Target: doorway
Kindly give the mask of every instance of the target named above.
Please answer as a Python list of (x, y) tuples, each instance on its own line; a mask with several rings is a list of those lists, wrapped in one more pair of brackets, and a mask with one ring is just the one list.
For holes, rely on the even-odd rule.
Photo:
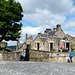
[(70, 43), (65, 43), (65, 49), (68, 49), (69, 52), (70, 49)]
[(39, 45), (41, 44), (37, 43), (37, 50), (39, 50)]
[(50, 50), (54, 49), (53, 48), (53, 43), (50, 43)]
[(53, 43), (50, 43), (50, 48), (49, 46), (50, 50), (50, 52), (53, 48)]

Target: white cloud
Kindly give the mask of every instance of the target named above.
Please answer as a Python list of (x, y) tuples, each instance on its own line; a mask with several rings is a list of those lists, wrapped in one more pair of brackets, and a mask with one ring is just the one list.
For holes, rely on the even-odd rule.
[(40, 10), (46, 9), (52, 12), (53, 13), (60, 13), (61, 14), (62, 13), (63, 14), (71, 12), (69, 11), (72, 10), (73, 1), (71, 0), (16, 0), (18, 1), (22, 4), (24, 11), (24, 12), (29, 13), (35, 13), (36, 11), (36, 9), (42, 9)]
[(63, 25), (67, 15), (69, 15), (73, 14), (71, 15), (75, 14), (74, 11), (75, 13), (75, 6), (73, 6), (73, 0), (17, 0), (15, 1), (19, 1), (21, 4), (23, 8), (24, 12), (23, 11), (24, 15), (24, 19), (29, 21), (33, 23), (33, 24), (37, 24), (41, 27), (45, 28), (46, 27), (52, 27), (59, 23), (60, 24), (62, 25), (62, 23)]
[(68, 31), (74, 31), (75, 29), (75, 17), (74, 19), (69, 21), (66, 23), (64, 23), (65, 25), (64, 29)]
[(24, 13), (23, 11), (24, 15), (24, 19), (29, 21), (33, 23), (33, 24), (37, 24), (41, 27), (43, 27), (43, 29), (47, 27), (52, 27), (59, 23), (60, 24), (62, 25), (64, 22), (66, 18), (66, 15), (73, 14), (74, 14), (75, 8), (75, 6), (73, 6), (73, 0), (16, 0), (20, 2), (23, 7)]
[(68, 34), (74, 37), (75, 37), (75, 32), (68, 31), (64, 31), (66, 35), (67, 34)]
[(25, 33), (26, 33), (30, 34), (35, 35), (42, 30), (41, 29), (40, 27), (33, 28), (35, 27), (28, 27), (30, 26), (22, 28), (22, 34)]
[(40, 10), (38, 9), (36, 14), (26, 14), (25, 19), (26, 19), (32, 22), (32, 23), (36, 23), (37, 24), (41, 27), (45, 27), (44, 28), (48, 27), (52, 27), (57, 24), (60, 23), (58, 24), (62, 24), (64, 22), (65, 18), (65, 16), (61, 15), (60, 16), (52, 13), (47, 10)]
[(7, 45), (9, 46), (13, 46), (17, 45), (17, 41), (7, 41)]
[(33, 28), (35, 27), (28, 27), (30, 26), (22, 28), (22, 31), (20, 41), (21, 43), (25, 42), (25, 37), (26, 33), (29, 35), (36, 35), (40, 32), (42, 32), (42, 29), (39, 27)]

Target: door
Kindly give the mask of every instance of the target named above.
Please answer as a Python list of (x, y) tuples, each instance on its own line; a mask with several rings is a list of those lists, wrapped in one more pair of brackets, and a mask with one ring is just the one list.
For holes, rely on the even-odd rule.
[(50, 43), (49, 46), (49, 50), (50, 52), (53, 48), (53, 43)]
[(37, 50), (39, 50), (39, 43), (37, 43)]
[(69, 43), (66, 43), (66, 50), (67, 48), (69, 52)]
[(50, 43), (50, 52), (53, 48), (53, 43)]

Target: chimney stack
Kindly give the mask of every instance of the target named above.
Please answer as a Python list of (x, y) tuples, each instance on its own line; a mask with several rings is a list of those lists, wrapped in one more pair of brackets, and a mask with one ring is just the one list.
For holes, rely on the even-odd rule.
[(61, 26), (60, 24), (59, 24), (58, 23), (56, 27), (57, 29), (62, 27)]
[(27, 44), (27, 32), (26, 34), (26, 39), (25, 40)]
[(56, 28), (53, 28), (53, 31), (56, 31)]
[(47, 28), (45, 32), (46, 33), (47, 33), (52, 30)]
[(38, 33), (38, 35), (41, 35), (41, 33)]

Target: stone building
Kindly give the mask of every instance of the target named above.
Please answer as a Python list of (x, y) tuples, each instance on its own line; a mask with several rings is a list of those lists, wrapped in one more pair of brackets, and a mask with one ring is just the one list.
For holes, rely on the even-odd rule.
[(26, 33), (26, 35), (25, 42), (22, 44), (21, 45), (18, 41), (17, 48), (17, 50), (22, 51), (26, 48), (26, 45), (30, 45), (30, 48), (34, 50), (38, 50), (47, 51), (52, 51), (52, 49), (55, 49), (56, 51), (61, 50), (64, 48), (64, 49), (68, 49), (69, 52), (71, 48), (72, 49), (75, 49), (75, 37), (73, 37), (68, 34), (66, 35), (63, 31), (61, 27), (62, 26), (58, 24), (57, 23), (56, 28), (51, 29), (47, 28), (44, 32), (45, 33), (38, 33), (38, 34), (34, 40), (33, 40), (32, 36), (30, 36), (28, 37)]
[(55, 29), (54, 27), (52, 31), (52, 29), (46, 29), (44, 33), (42, 34), (43, 33), (38, 33), (37, 37), (31, 42), (31, 49), (39, 50), (46, 51), (51, 51), (53, 49), (57, 50), (55, 51), (62, 50), (64, 47), (64, 49), (68, 49), (69, 52), (71, 48), (74, 48), (75, 49), (74, 45), (75, 47), (75, 37), (73, 37), (67, 34), (67, 35), (64, 33), (61, 27), (61, 25), (57, 24)]

